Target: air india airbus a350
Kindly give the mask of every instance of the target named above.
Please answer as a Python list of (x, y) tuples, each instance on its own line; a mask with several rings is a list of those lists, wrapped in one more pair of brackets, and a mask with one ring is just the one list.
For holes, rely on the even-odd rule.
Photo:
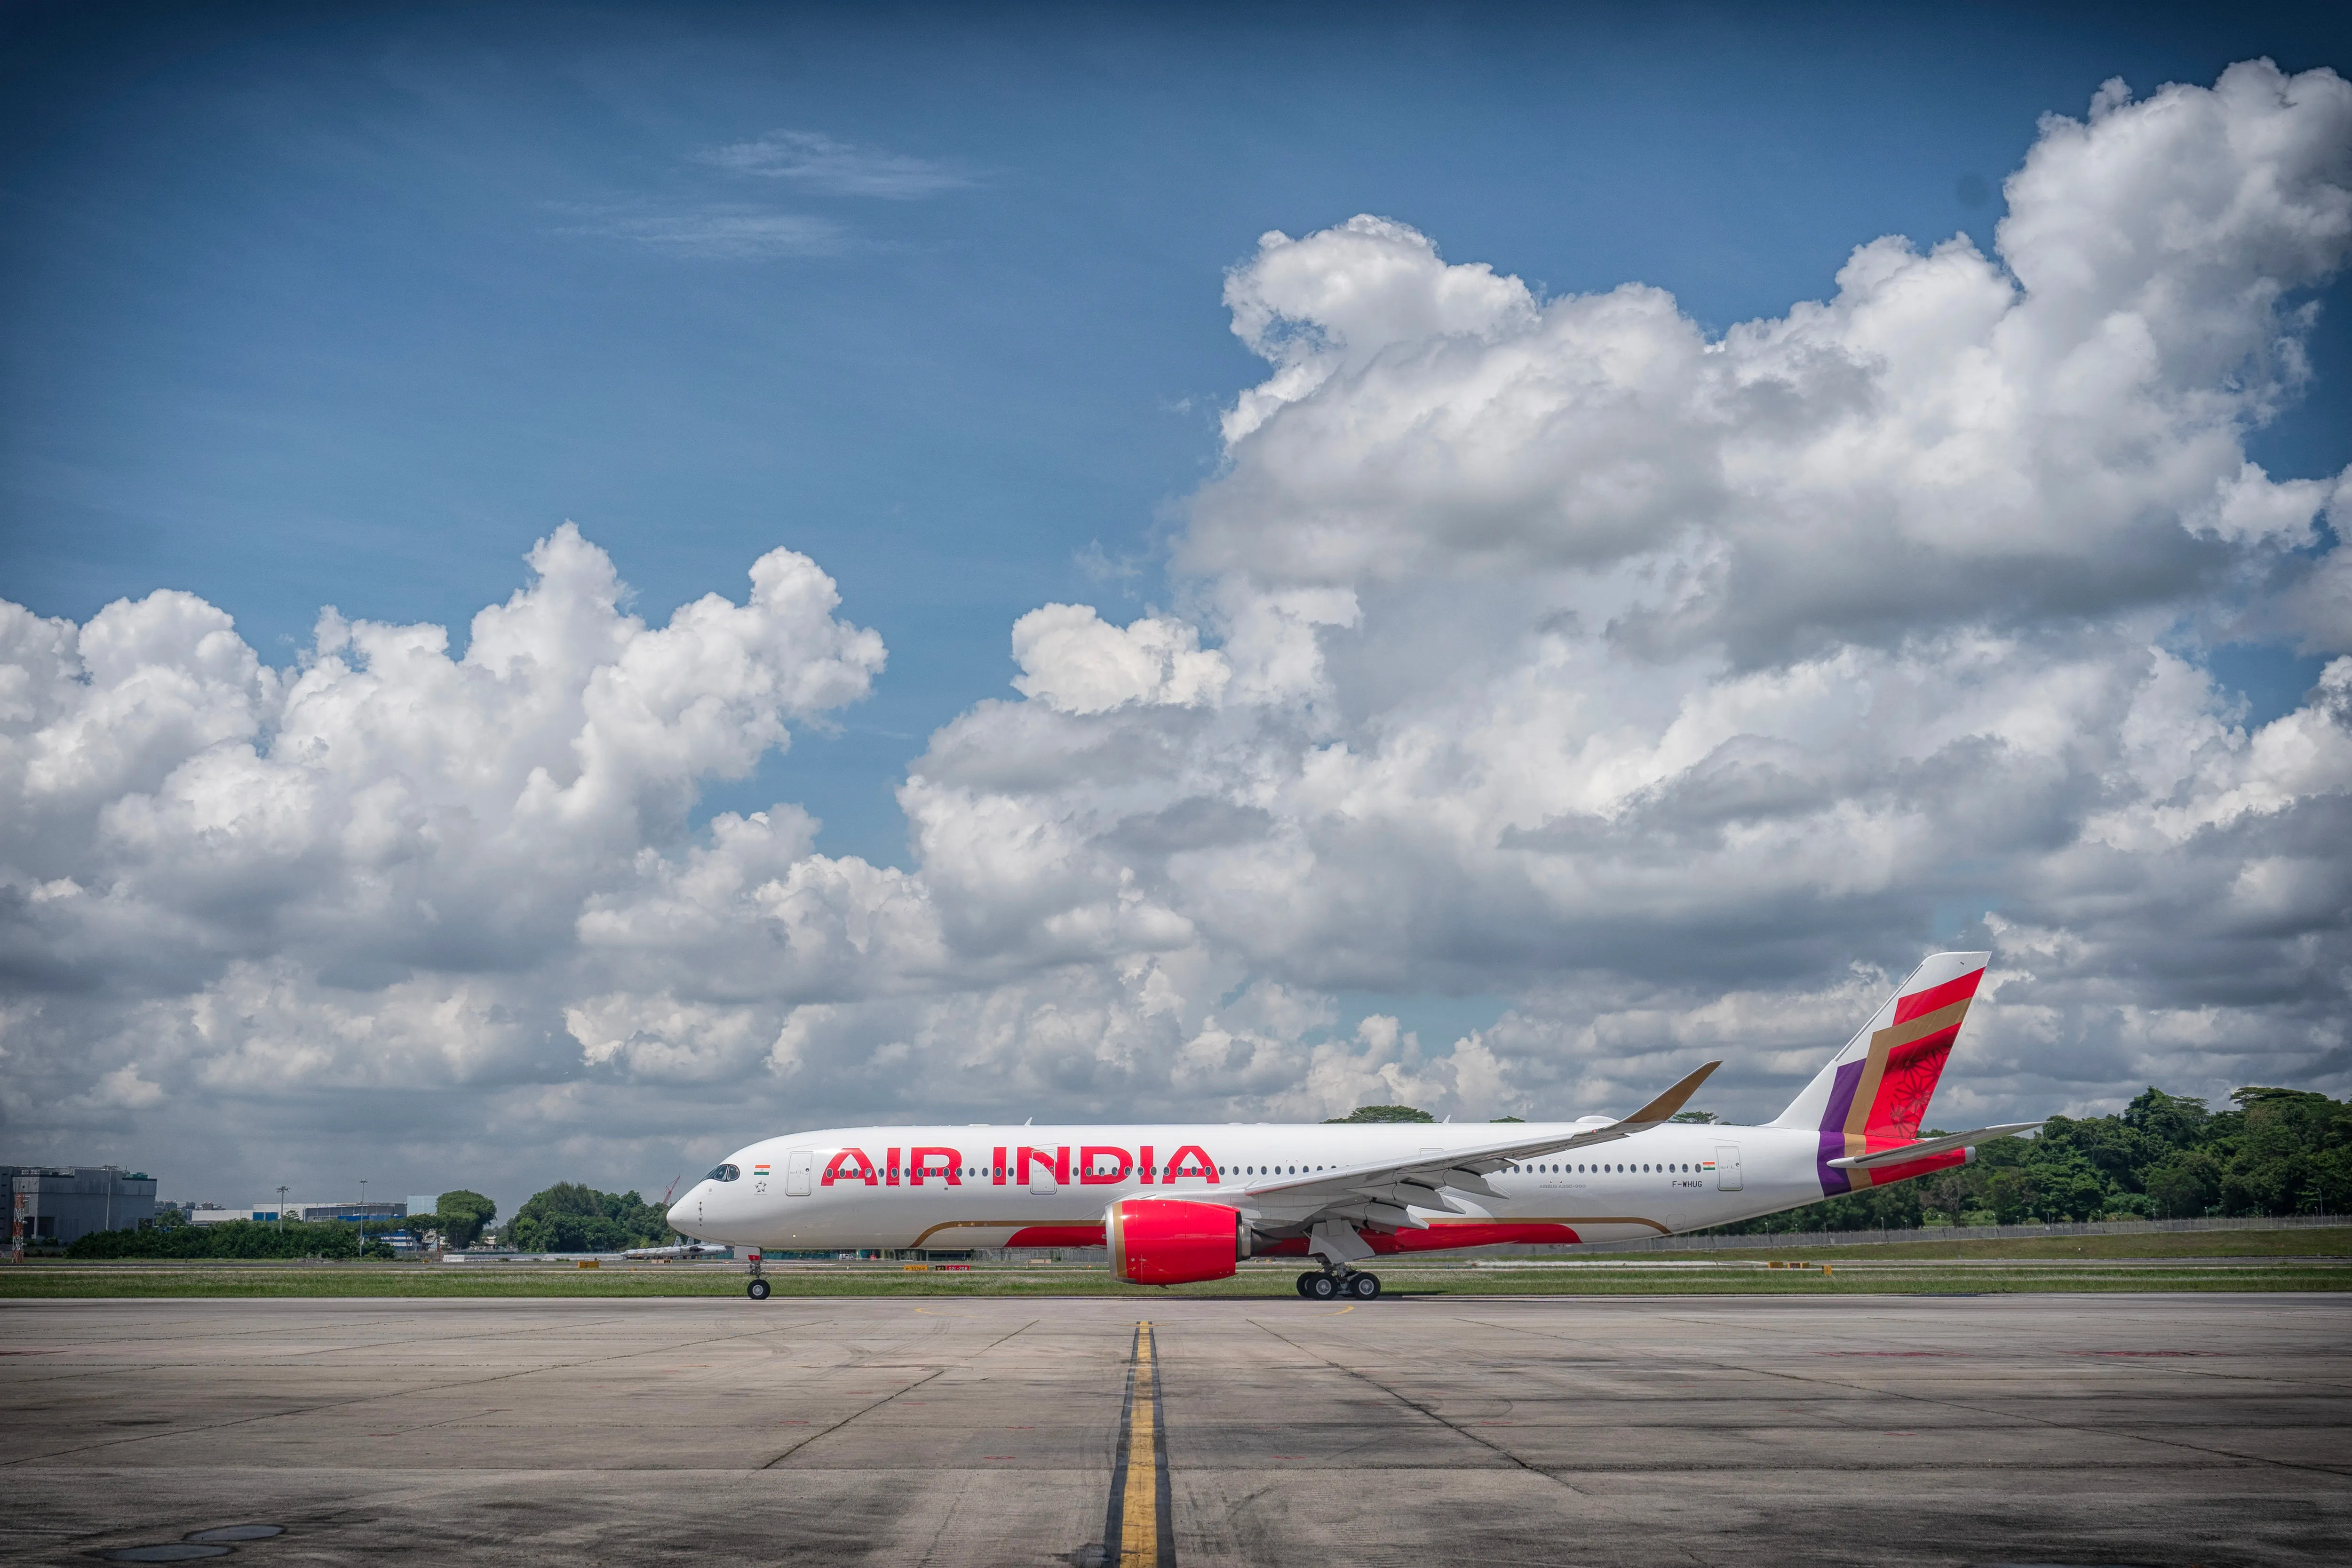
[[(1932, 955), (1779, 1117), (1762, 1127), (1671, 1121), (1718, 1063), (1708, 1063), (1626, 1118), (1511, 1125), (1332, 1124), (873, 1127), (815, 1131), (764, 1140), (730, 1155), (668, 1211), (675, 1229), (700, 1240), (779, 1249), (1108, 1246), (1113, 1271), (1134, 1283), (1166, 1285), (1223, 1279), (1251, 1257), (1311, 1257), (1319, 1265), (1298, 1277), (1302, 1296), (1377, 1298), (1381, 1281), (1354, 1265), (1376, 1257), (1513, 1243), (1574, 1244), (1674, 1234), (1790, 1209), (1832, 1195), (1900, 1182), (1971, 1161), (1976, 1144), (2041, 1125), (2022, 1122), (1919, 1140), (1917, 1130), (1989, 962), (1985, 952)], [(749, 1294), (764, 1300), (769, 1282), (754, 1276)]]

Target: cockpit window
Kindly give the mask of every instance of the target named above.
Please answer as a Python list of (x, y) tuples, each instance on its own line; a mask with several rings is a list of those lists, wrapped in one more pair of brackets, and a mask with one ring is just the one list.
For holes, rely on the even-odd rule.
[(706, 1179), (719, 1182), (731, 1182), (739, 1179), (740, 1175), (740, 1167), (730, 1163), (722, 1163), (709, 1173)]

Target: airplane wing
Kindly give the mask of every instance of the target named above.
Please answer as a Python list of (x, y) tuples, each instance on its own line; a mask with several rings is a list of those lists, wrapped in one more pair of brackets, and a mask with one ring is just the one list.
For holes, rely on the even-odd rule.
[(1310, 1177), (1255, 1180), (1221, 1199), (1252, 1210), (1264, 1224), (1315, 1228), (1330, 1222), (1390, 1229), (1427, 1228), (1427, 1222), (1410, 1214), (1411, 1207), (1465, 1214), (1448, 1192), (1494, 1198), (1501, 1197), (1484, 1179), (1486, 1174), (1525, 1161), (1620, 1140), (1667, 1122), (1721, 1063), (1710, 1061), (1622, 1121), (1593, 1125), (1569, 1135), (1509, 1141), (1318, 1173)]
[(1865, 1170), (1896, 1164), (1986, 1142), (1995, 1138), (2011, 1136), (2040, 1127), (2042, 1121), (2001, 1125), (1942, 1136), (1895, 1147), (1829, 1160), (1828, 1164), (1834, 1168)]

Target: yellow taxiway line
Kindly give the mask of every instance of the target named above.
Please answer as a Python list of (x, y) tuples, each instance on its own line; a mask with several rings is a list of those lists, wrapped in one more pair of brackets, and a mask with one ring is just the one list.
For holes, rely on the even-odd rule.
[(1161, 1568), (1157, 1506), (1158, 1489), (1156, 1384), (1152, 1328), (1149, 1321), (1139, 1322), (1135, 1345), (1133, 1393), (1127, 1425), (1126, 1460), (1118, 1562), (1119, 1568)]

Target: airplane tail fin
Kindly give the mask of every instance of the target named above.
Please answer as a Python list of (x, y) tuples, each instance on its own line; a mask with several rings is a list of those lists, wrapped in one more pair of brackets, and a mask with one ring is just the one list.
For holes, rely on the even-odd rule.
[(1776, 1127), (1813, 1129), (1820, 1134), (1819, 1171), (1825, 1196), (1906, 1178), (1964, 1162), (1967, 1153), (1960, 1149), (1926, 1156), (1917, 1162), (1869, 1167), (1839, 1167), (1831, 1162), (1899, 1146), (1916, 1140), (1927, 1106), (1990, 960), (1989, 952), (1946, 952), (1930, 955), (1772, 1124)]

